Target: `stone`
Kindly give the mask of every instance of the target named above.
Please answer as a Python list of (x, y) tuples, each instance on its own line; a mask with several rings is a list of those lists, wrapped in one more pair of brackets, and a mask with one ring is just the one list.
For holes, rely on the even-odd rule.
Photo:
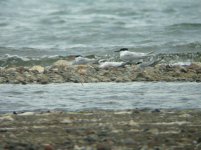
[(43, 74), (40, 74), (37, 78), (37, 82), (42, 84), (46, 84), (49, 83), (48, 78), (48, 76)]
[(52, 66), (55, 67), (68, 67), (70, 64), (70, 62), (65, 60), (59, 60), (55, 62), (55, 64), (54, 62)]
[(25, 80), (25, 78), (21, 76), (18, 76), (17, 75), (16, 80), (22, 83), (26, 83)]
[(131, 138), (127, 138), (123, 140), (123, 143), (127, 145), (131, 145), (136, 144), (134, 140)]
[(16, 72), (18, 70), (15, 68), (9, 68), (5, 71), (8, 72), (10, 73), (11, 72)]
[(14, 121), (13, 117), (9, 115), (4, 116), (0, 117), (0, 122), (3, 121)]
[(101, 143), (97, 144), (96, 148), (98, 149), (96, 150), (111, 150), (113, 148), (107, 143)]
[(53, 146), (49, 144), (44, 144), (44, 150), (54, 150)]
[(39, 73), (44, 73), (45, 69), (44, 67), (37, 65), (38, 66), (34, 66), (29, 69), (31, 71), (35, 72), (35, 71)]
[(98, 140), (98, 136), (94, 134), (87, 136), (83, 139), (86, 141), (90, 143), (93, 143), (97, 141)]

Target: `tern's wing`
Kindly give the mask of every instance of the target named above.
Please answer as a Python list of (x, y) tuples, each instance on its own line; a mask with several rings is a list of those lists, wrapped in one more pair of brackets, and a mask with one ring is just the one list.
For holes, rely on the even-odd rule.
[(129, 51), (122, 53), (120, 55), (120, 59), (124, 61), (132, 61), (140, 57), (142, 57), (137, 54), (138, 53), (132, 52), (127, 52)]

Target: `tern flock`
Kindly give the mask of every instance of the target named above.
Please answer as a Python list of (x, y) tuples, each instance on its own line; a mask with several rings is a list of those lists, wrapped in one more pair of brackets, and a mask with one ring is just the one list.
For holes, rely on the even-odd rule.
[(99, 68), (105, 69), (114, 67), (123, 67), (128, 64), (138, 64), (143, 62), (143, 58), (144, 59), (153, 55), (153, 51), (148, 53), (134, 52), (128, 50), (128, 48), (120, 48), (122, 49), (116, 51), (114, 52), (119, 52), (120, 54), (119, 56), (121, 61), (119, 62), (103, 60), (94, 59), (87, 58), (80, 55), (77, 55), (75, 58), (75, 59), (72, 64), (74, 65), (78, 65), (95, 64), (99, 63)]

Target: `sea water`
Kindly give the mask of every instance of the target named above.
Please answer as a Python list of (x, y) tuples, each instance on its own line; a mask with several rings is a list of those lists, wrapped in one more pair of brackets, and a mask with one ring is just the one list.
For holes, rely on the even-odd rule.
[(173, 53), (178, 52), (182, 53), (189, 52), (201, 52), (201, 8), (201, 0), (126, 0), (96, 0), (49, 0), (45, 1), (37, 0), (0, 0), (0, 56), (7, 54), (21, 56), (36, 57), (60, 55), (64, 56), (74, 54), (80, 54), (87, 55), (95, 54), (102, 55), (113, 54), (113, 51), (123, 47), (127, 47), (131, 50), (144, 52), (153, 51), (157, 53)]
[(189, 82), (179, 82), (175, 83), (159, 82), (156, 83), (152, 82), (134, 82), (132, 83), (83, 83), (85, 84), (77, 83), (51, 84), (45, 85), (34, 84), (26, 85), (16, 85), (6, 84), (0, 85), (0, 113), (10, 112), (15, 111), (19, 112), (28, 111), (41, 111), (52, 110), (75, 111), (85, 110), (104, 109), (114, 110), (133, 109), (141, 109), (145, 108), (154, 109), (199, 109), (201, 108), (201, 83)]
[[(48, 0), (44, 1), (38, 0), (0, 0), (0, 67), (15, 66), (39, 65), (46, 66), (50, 65), (57, 60), (70, 55), (95, 55), (109, 58), (118, 57), (118, 53), (113, 53), (120, 48), (125, 47), (132, 51), (143, 52), (148, 52), (153, 51), (155, 55), (162, 56), (165, 62), (176, 64), (187, 64), (193, 61), (201, 62), (201, 1), (197, 0), (113, 0)], [(0, 112), (17, 111), (30, 111), (46, 109), (60, 109), (73, 111), (75, 110), (99, 108), (102, 109), (120, 109), (150, 107), (151, 108), (200, 108), (201, 90), (201, 83), (167, 83), (163, 82), (155, 83), (133, 83), (111, 83), (77, 84), (69, 83), (63, 84), (33, 85), (0, 85)]]

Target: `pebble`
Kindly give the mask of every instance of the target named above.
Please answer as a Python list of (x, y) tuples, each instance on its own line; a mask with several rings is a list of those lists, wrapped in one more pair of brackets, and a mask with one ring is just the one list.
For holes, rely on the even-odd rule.
[(37, 65), (38, 66), (34, 66), (30, 68), (30, 71), (35, 71), (39, 73), (44, 73), (45, 69), (44, 67)]
[(97, 147), (96, 145), (97, 150), (112, 150), (112, 148), (109, 144), (105, 143), (99, 143), (101, 144), (97, 144)]
[(14, 121), (14, 118), (12, 117), (13, 116), (8, 115), (0, 117), (0, 122), (5, 121)]
[(70, 62), (65, 60), (59, 60), (55, 62), (55, 64), (54, 62), (52, 66), (55, 67), (68, 67), (70, 64)]
[(54, 150), (53, 146), (50, 144), (44, 144), (44, 150)]
[(93, 143), (97, 141), (98, 140), (98, 136), (94, 134), (92, 135), (90, 135), (84, 138), (84, 140), (90, 143)]

